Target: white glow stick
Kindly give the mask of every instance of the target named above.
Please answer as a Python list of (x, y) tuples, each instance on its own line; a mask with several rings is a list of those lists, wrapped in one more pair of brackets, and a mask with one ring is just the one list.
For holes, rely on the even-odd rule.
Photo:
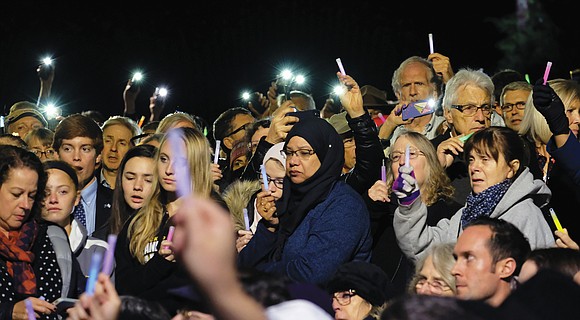
[(337, 58), (336, 61), (338, 65), (340, 71), (343, 76), (347, 74), (346, 73), (345, 70), (343, 66), (340, 58)]
[(545, 72), (543, 78), (543, 83), (545, 86), (548, 80), (548, 76), (552, 65), (552, 62), (548, 61), (546, 67)]
[(432, 33), (429, 33), (429, 40), (430, 54), (434, 53), (433, 37)]
[(407, 144), (405, 152), (405, 167), (410, 167), (410, 144)]
[(269, 191), (268, 180), (268, 179), (264, 165), (260, 165), (261, 173), (264, 187), (265, 191)]
[(108, 275), (110, 275), (113, 269), (114, 255), (117, 237), (115, 234), (109, 234), (108, 237), (108, 247), (105, 256), (103, 265), (102, 272)]
[(245, 226), (245, 230), (250, 230), (250, 226), (248, 212), (247, 208), (243, 208), (243, 214)]
[(214, 164), (218, 164), (220, 149), (221, 142), (220, 140), (216, 140), (216, 143), (214, 157), (213, 162), (214, 160)]

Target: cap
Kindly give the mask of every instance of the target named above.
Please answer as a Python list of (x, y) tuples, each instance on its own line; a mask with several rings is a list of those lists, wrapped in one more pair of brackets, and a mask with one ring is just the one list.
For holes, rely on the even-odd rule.
[(378, 266), (372, 263), (364, 261), (352, 261), (344, 264), (339, 267), (337, 271), (328, 283), (327, 287), (328, 293), (333, 293), (353, 289), (361, 297), (374, 306), (380, 306), (395, 297), (395, 292), (385, 272)]
[(352, 130), (349, 126), (346, 118), (347, 112), (345, 111), (334, 115), (330, 117), (329, 122), (332, 125), (339, 135), (343, 135), (351, 131)]
[(10, 112), (6, 118), (5, 123), (5, 127), (7, 127), (12, 123), (21, 119), (29, 116), (34, 117), (42, 123), (44, 127), (48, 127), (48, 122), (39, 110), (33, 104), (26, 102), (20, 102), (15, 104), (10, 108)]
[(363, 99), (363, 107), (372, 107), (377, 108), (381, 107), (384, 108), (388, 107), (387, 96), (386, 92), (375, 87), (371, 85), (365, 85), (361, 87), (361, 92)]

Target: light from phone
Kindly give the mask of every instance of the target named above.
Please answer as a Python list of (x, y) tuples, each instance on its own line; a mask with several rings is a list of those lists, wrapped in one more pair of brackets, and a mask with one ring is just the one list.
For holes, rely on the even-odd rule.
[(46, 65), (47, 65), (47, 66), (52, 64), (52, 58), (48, 57), (46, 57), (42, 59), (42, 63)]
[(44, 109), (44, 112), (46, 116), (47, 120), (51, 120), (56, 118), (61, 115), (61, 108), (57, 107), (54, 103), (48, 103)]
[(143, 78), (143, 74), (140, 72), (135, 72), (132, 77), (132, 82), (138, 82), (142, 80)]

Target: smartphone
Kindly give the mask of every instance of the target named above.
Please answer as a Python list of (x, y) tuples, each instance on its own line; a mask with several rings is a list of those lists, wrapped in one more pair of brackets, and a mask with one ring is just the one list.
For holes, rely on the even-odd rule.
[(319, 117), (320, 117), (320, 113), (319, 110), (315, 109), (314, 110), (310, 110), (298, 111), (286, 113), (286, 116), (293, 116), (297, 117), (301, 120), (306, 118)]
[(78, 299), (68, 298), (61, 298), (63, 297), (56, 299), (53, 303), (57, 308), (57, 313), (60, 314), (66, 313), (66, 310), (74, 306)]
[(402, 112), (402, 120), (406, 120), (423, 116), (434, 113), (435, 111), (435, 107), (436, 103), (432, 100), (422, 100), (420, 101), (412, 102), (403, 107)]

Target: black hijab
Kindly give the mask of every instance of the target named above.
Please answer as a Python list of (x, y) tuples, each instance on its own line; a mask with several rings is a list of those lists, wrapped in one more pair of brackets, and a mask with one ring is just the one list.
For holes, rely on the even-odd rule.
[(274, 256), (275, 260), (279, 260), (287, 239), (295, 230), (311, 209), (326, 199), (334, 184), (340, 177), (344, 161), (344, 146), (341, 138), (334, 128), (325, 120), (319, 117), (309, 117), (300, 119), (289, 132), (284, 143), (284, 150), (292, 137), (297, 136), (301, 137), (307, 141), (315, 152), (321, 163), (320, 168), (307, 180), (299, 184), (292, 183), (288, 176), (284, 180), (284, 191), (282, 197), (277, 204), (280, 223)]

